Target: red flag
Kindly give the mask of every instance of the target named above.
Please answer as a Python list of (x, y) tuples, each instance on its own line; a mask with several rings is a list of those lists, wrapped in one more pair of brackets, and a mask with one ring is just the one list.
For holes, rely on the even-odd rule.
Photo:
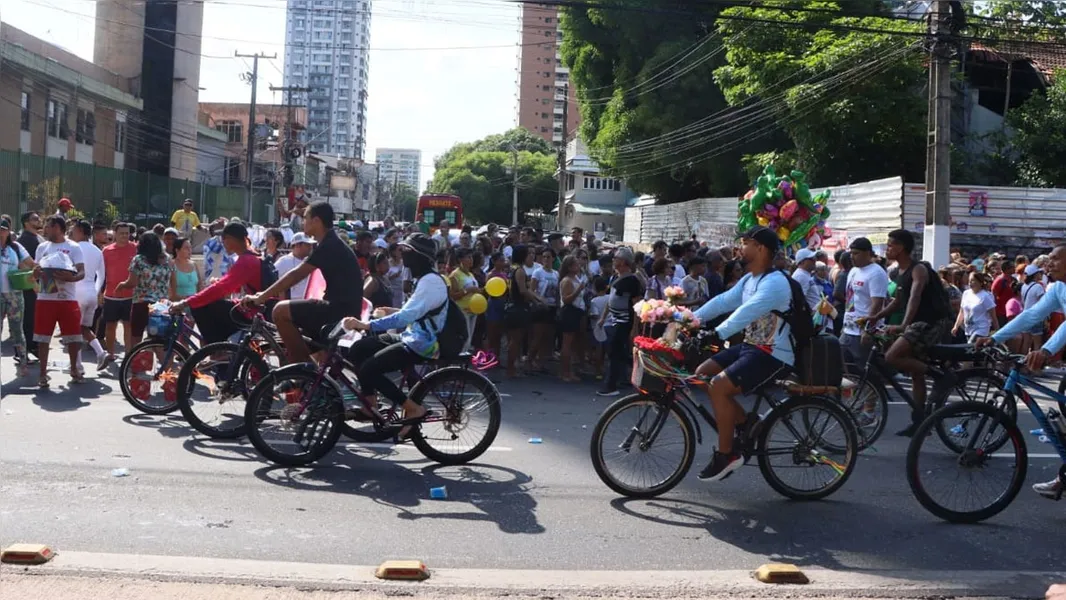
[(323, 300), (326, 287), (326, 283), (319, 269), (315, 269), (309, 277), (308, 284), (305, 291), (305, 299)]

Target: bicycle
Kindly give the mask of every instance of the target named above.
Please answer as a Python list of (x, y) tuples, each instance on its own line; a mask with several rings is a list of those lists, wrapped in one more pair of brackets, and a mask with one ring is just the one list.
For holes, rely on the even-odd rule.
[[(257, 384), (248, 398), (245, 415), (250, 441), (267, 460), (284, 466), (303, 466), (319, 460), (335, 447), (349, 414), (365, 422), (373, 429), (358, 441), (382, 441), (396, 437), (403, 427), (412, 424), (401, 418), (396, 406), (383, 407), (360, 394), (357, 380), (346, 373), (358, 370), (344, 359), (340, 342), (345, 333), (341, 321), (326, 334), (325, 357), (319, 366), (312, 363), (291, 364), (271, 372)], [(501, 422), (500, 396), (495, 384), (472, 368), (468, 355), (460, 355), (460, 366), (449, 366), (448, 361), (429, 361), (432, 370), (422, 378), (413, 366), (404, 375), (415, 382), (408, 396), (422, 406), (432, 394), (440, 408), (432, 408), (414, 427), (410, 438), (416, 448), (427, 458), (444, 465), (463, 464), (475, 459), (485, 452), (495, 439)], [(444, 442), (454, 442), (467, 430), (475, 414), (488, 410), (486, 431), (455, 453), (433, 447), (436, 438), (425, 433), (426, 426), (440, 426)], [(292, 454), (277, 448), (268, 441), (263, 428), (269, 424), (277, 424), (282, 431), (280, 446), (296, 448)], [(466, 396), (479, 396), (482, 400), (468, 407), (465, 403)], [(347, 408), (346, 398), (354, 401), (354, 411)], [(465, 392), (469, 385), (473, 392)]]
[[(961, 402), (950, 404), (935, 412), (919, 426), (907, 452), (907, 479), (912, 492), (924, 508), (941, 519), (956, 523), (975, 523), (991, 518), (1007, 508), (1024, 485), (1028, 464), (1027, 445), (1015, 419), (999, 408), (984, 402)], [(1010, 467), (1007, 488), (997, 492), (991, 502), (964, 510), (948, 508), (931, 493), (933, 453), (921, 451), (932, 428), (945, 429), (958, 438), (962, 451), (948, 453), (946, 462), (962, 468), (972, 481), (975, 475), (992, 471), (998, 463)], [(984, 352), (994, 361), (1012, 364), (1003, 386), (1006, 392), (1019, 397), (1041, 427), (1064, 464), (1059, 468), (1058, 477), (1066, 482), (1066, 434), (1055, 429), (1044, 411), (1033, 399), (1026, 388), (1037, 389), (1056, 401), (1060, 411), (1066, 410), (1066, 397), (1039, 383), (1031, 376), (1021, 373), (1025, 356), (1011, 354), (1006, 349), (992, 347)], [(996, 445), (1000, 438), (1009, 440), (1016, 453), (1013, 462), (993, 455), (1002, 445)], [(945, 421), (958, 418), (958, 422), (948, 427)], [(987, 444), (978, 440), (993, 439)], [(952, 478), (957, 483), (960, 476)]]
[[(119, 368), (119, 384), (124, 398), (135, 408), (144, 413), (154, 415), (166, 415), (178, 409), (178, 372), (203, 339), (181, 315), (159, 315), (149, 316), (149, 331), (155, 331), (153, 335), (137, 344), (127, 352)], [(160, 403), (152, 401), (161, 390), (163, 397)], [(159, 390), (154, 389), (156, 384), (162, 385)], [(153, 367), (158, 358), (158, 368)]]
[[(1004, 378), (998, 372), (983, 365), (960, 369), (957, 364), (967, 362), (979, 364), (982, 356), (974, 352), (972, 347), (965, 344), (944, 344), (930, 348), (926, 359), (931, 371), (931, 383), (924, 409), (926, 415), (945, 405), (954, 393), (964, 401), (984, 401), (999, 405), (1016, 417), (1018, 407), (1010, 394), (1002, 394)], [(870, 447), (881, 437), (887, 424), (889, 398), (886, 383), (910, 406), (916, 405), (912, 395), (894, 376), (895, 370), (886, 362), (883, 347), (893, 339), (878, 331), (869, 333), (873, 342), (864, 365), (846, 364), (846, 376), (858, 376), (857, 384), (840, 398), (841, 403), (854, 418), (859, 434), (860, 451)], [(948, 444), (951, 440), (949, 433), (937, 430), (938, 435)]]
[[(707, 408), (692, 399), (688, 391), (693, 384), (705, 385), (708, 381), (694, 376), (674, 377), (653, 370), (647, 353), (637, 350), (631, 380), (639, 392), (620, 399), (607, 408), (594, 428), (590, 448), (591, 459), (596, 473), (607, 486), (621, 495), (634, 498), (650, 498), (666, 493), (683, 480), (694, 460), (697, 444), (703, 445), (703, 433), (699, 421), (701, 417), (714, 432), (718, 431), (717, 421)], [(775, 491), (790, 499), (813, 500), (828, 497), (845, 483), (853, 471), (858, 451), (857, 435), (852, 418), (836, 401), (792, 382), (779, 381), (770, 383), (754, 391), (755, 404), (735, 443), (746, 461), (755, 455), (762, 476)], [(671, 420), (677, 425), (680, 436), (681, 453), (676, 462), (647, 460), (661, 464), (675, 464), (664, 476), (643, 480), (653, 482), (649, 485), (624, 483), (608, 466), (608, 448), (627, 458), (634, 456), (644, 457), (658, 444), (667, 424)], [(803, 470), (825, 467), (832, 477), (818, 488), (802, 490), (785, 483), (770, 459), (786, 457), (786, 467), (797, 467)], [(606, 442), (608, 428), (632, 407), (638, 412), (632, 426), (623, 426), (620, 442)], [(783, 425), (794, 439), (779, 447), (770, 447), (770, 436), (778, 425)], [(827, 445), (822, 438), (827, 429), (843, 435), (842, 445)], [(775, 387), (789, 394), (784, 400), (775, 399), (770, 393)], [(771, 409), (760, 418), (759, 410), (764, 401)], [(801, 424), (808, 428), (808, 436), (801, 435), (797, 428)], [(811, 412), (822, 412), (825, 418), (812, 417)], [(843, 455), (836, 461), (825, 453)], [(832, 447), (844, 448), (841, 452), (833, 452)]]

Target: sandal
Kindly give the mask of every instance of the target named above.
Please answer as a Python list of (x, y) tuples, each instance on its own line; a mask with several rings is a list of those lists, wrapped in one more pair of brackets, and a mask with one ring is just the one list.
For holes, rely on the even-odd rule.
[(394, 443), (399, 444), (403, 443), (409, 440), (416, 429), (428, 418), (434, 415), (433, 411), (427, 409), (423, 414), (417, 417), (405, 418), (395, 421), (392, 425), (401, 427), (394, 438)]
[(38, 387), (42, 389), (46, 389), (50, 387), (50, 377), (46, 375), (40, 377), (38, 381)]
[(83, 373), (79, 371), (75, 371), (71, 373), (71, 384), (82, 384), (86, 382), (86, 379)]

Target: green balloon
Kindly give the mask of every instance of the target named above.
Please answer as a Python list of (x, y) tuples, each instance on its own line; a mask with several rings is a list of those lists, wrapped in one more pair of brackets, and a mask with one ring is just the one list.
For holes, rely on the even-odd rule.
[(804, 183), (807, 175), (803, 172), (798, 170), (793, 170), (790, 174), (793, 181), (799, 184)]
[(790, 245), (806, 239), (808, 234), (820, 219), (821, 215), (813, 215), (802, 223), (794, 230), (790, 234), (785, 243), (786, 245)]
[(773, 165), (768, 165), (764, 168), (763, 173), (768, 179), (768, 180), (776, 178), (776, 173)]

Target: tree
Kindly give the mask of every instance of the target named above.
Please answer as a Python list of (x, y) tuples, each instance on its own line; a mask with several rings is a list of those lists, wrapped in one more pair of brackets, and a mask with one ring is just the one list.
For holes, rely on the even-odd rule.
[(811, 180), (828, 184), (840, 184), (898, 175), (911, 180), (924, 180), (925, 156), (924, 152), (927, 104), (921, 88), (926, 82), (923, 54), (915, 43), (923, 25), (890, 16), (889, 8), (880, 2), (867, 3), (859, 13), (854, 6), (845, 11), (838, 2), (767, 2), (755, 7), (735, 7), (724, 10), (717, 26), (725, 45), (727, 64), (716, 69), (715, 78), (730, 105), (749, 107), (751, 116), (769, 126), (778, 125), (787, 133), (790, 144), (777, 150), (794, 150), (798, 167), (808, 172)]
[(556, 158), (547, 142), (524, 129), (517, 128), (502, 134), (494, 135), (475, 142), (457, 144), (435, 160), (436, 172), (428, 187), (428, 192), (454, 194), (463, 198), (464, 218), (477, 223), (511, 223), (513, 199), (511, 170), (515, 156), (511, 148), (518, 150), (519, 210), (520, 216), (535, 211), (550, 211), (558, 202), (558, 186), (555, 178)]
[(415, 189), (405, 184), (400, 183), (393, 196), (393, 212), (396, 219), (403, 221), (414, 221), (417, 204), (418, 195)]
[(1008, 113), (1007, 122), (1014, 131), (1012, 142), (1017, 156), (1018, 184), (1042, 187), (1066, 187), (1066, 70), (1055, 71), (1054, 83), (1046, 90), (1046, 95), (1036, 93), (1020, 108)]
[[(563, 7), (561, 22), (564, 34), (561, 53), (576, 91), (582, 120), (581, 136), (604, 173), (625, 179), (630, 189), (655, 195), (664, 203), (717, 195), (733, 195), (748, 186), (738, 163), (742, 152), (766, 150), (766, 146), (743, 144), (745, 125), (721, 121), (687, 135), (677, 130), (728, 108), (722, 93), (713, 82), (713, 70), (723, 64), (720, 39), (711, 31), (721, 3), (690, 3), (687, 8), (673, 0), (613, 0), (609, 8), (591, 5)], [(726, 145), (740, 139), (740, 146)]]

